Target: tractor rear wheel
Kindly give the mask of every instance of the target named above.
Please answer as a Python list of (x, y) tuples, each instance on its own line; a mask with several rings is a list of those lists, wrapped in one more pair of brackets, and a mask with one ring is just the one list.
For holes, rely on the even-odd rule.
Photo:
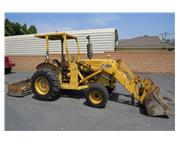
[(33, 94), (34, 92), (34, 98), (40, 100), (45, 101), (49, 101), (56, 100), (59, 96), (60, 88), (59, 90), (60, 83), (56, 74), (54, 71), (47, 69), (41, 69), (43, 70), (39, 70), (34, 73), (31, 79)]
[(108, 100), (109, 99), (109, 95), (107, 90), (103, 85), (99, 84), (94, 84), (90, 85), (88, 89), (87, 88), (85, 96), (87, 104), (90, 106), (98, 108), (102, 108), (105, 107)]

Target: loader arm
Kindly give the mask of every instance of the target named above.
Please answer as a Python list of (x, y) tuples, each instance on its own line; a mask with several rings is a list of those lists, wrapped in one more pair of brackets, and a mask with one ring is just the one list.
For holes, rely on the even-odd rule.
[(110, 68), (105, 68), (104, 71), (112, 75), (132, 96), (134, 98), (141, 104), (143, 104), (146, 108), (147, 114), (150, 116), (164, 116), (170, 114), (171, 110), (167, 103), (164, 101), (163, 97), (159, 94), (160, 90), (160, 88), (156, 86), (150, 78), (140, 79), (140, 77), (136, 75), (119, 59), (120, 60), (114, 61), (115, 60), (110, 60), (112, 65), (111, 66)]
[(129, 69), (128, 68), (121, 60), (116, 60), (118, 61), (113, 61), (112, 64), (111, 68), (108, 68), (104, 69), (104, 71), (112, 75), (131, 95), (132, 93), (132, 95), (135, 99), (139, 101), (140, 98), (139, 93), (139, 89), (137, 85), (140, 81), (141, 82), (140, 78), (136, 75)]

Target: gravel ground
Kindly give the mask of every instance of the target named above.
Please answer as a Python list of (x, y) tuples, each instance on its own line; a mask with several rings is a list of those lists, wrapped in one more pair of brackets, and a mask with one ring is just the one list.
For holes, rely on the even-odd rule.
[[(48, 102), (38, 101), (32, 98), (33, 95), (31, 95), (21, 98), (5, 96), (5, 130), (12, 131), (43, 130), (65, 130), (63, 131), (72, 130), (111, 130), (148, 131), (170, 131), (175, 130), (175, 114), (170, 115), (169, 118), (149, 117), (140, 112), (139, 106), (131, 106), (130, 101), (129, 94), (118, 83), (116, 89), (107, 104), (106, 108), (102, 109), (98, 109), (87, 106), (83, 97), (79, 93), (72, 91), (67, 96), (67, 92), (64, 92), (62, 97), (57, 100), (53, 102)], [(175, 102), (175, 75), (151, 74), (138, 74), (142, 77), (147, 76), (151, 78), (161, 89), (161, 95), (165, 97), (171, 107), (173, 112), (175, 112), (174, 108)], [(7, 93), (7, 84), (11, 83), (16, 82), (25, 78), (33, 74), (30, 72), (18, 72), (16, 73), (12, 73), (5, 76), (5, 93)]]

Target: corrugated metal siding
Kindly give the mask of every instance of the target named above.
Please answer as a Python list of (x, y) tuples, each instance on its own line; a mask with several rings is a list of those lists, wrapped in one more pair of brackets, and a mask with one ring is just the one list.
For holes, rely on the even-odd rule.
[[(86, 36), (90, 34), (91, 40), (92, 45), (93, 43), (93, 51), (94, 53), (98, 53), (106, 51), (114, 51), (115, 47), (115, 43), (117, 35), (116, 29), (112, 28), (108, 29), (98, 29), (86, 30), (72, 31), (68, 31), (68, 33), (76, 35), (78, 38), (79, 44), (81, 49), (81, 53), (86, 53), (86, 49), (87, 41)], [(15, 36), (5, 37), (5, 51), (6, 55), (45, 55), (45, 41), (44, 39), (36, 38), (32, 35), (23, 35), (19, 36)], [(60, 41), (49, 41), (49, 45), (50, 53), (53, 54), (57, 53), (56, 54), (60, 53), (60, 48), (61, 44)], [(76, 53), (77, 51), (76, 44), (75, 46), (75, 41), (69, 40), (68, 41), (69, 49), (70, 53)]]

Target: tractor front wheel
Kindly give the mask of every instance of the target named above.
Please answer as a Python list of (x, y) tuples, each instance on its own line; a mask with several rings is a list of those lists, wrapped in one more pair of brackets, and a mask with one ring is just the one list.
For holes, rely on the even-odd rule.
[(34, 92), (34, 98), (39, 100), (46, 101), (50, 101), (55, 100), (59, 97), (59, 93), (60, 89), (59, 90), (60, 83), (55, 72), (51, 70), (45, 69), (41, 69), (43, 70), (39, 70), (35, 72), (31, 79), (33, 94)]
[(109, 99), (109, 95), (107, 90), (103, 85), (99, 84), (94, 84), (90, 85), (88, 89), (87, 88), (85, 96), (87, 104), (90, 106), (98, 108), (102, 108), (105, 107), (108, 100)]

